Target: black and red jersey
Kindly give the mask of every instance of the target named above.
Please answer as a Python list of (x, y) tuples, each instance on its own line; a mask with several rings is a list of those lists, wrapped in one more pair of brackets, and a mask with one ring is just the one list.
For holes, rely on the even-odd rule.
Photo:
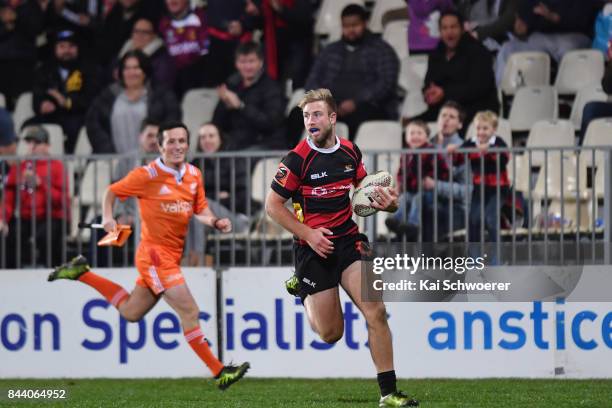
[(319, 148), (307, 137), (302, 141), (282, 159), (271, 186), (274, 191), (283, 197), (292, 200), (296, 217), (312, 229), (322, 227), (331, 230), (333, 234), (330, 238), (335, 238), (357, 232), (357, 226), (352, 219), (352, 210), (350, 196), (351, 187), (358, 184), (367, 174), (362, 159), (362, 154), (356, 145), (345, 139), (337, 138), (334, 147), (324, 149)]
[[(482, 186), (490, 188), (500, 185), (502, 187), (511, 186), (508, 175), (507, 166), (510, 157), (509, 152), (487, 152), (472, 152), (467, 154), (471, 167), (473, 178), (473, 184), (476, 186)], [(489, 141), (490, 148), (507, 148), (508, 146), (500, 136), (493, 136)], [(454, 153), (453, 160), (454, 165), (460, 165), (464, 164), (465, 158), (465, 153)], [(474, 139), (464, 141), (460, 148), (478, 148), (478, 142)], [(484, 175), (481, 171), (481, 157), (483, 161)], [(497, 173), (497, 162), (499, 158), (499, 176)]]

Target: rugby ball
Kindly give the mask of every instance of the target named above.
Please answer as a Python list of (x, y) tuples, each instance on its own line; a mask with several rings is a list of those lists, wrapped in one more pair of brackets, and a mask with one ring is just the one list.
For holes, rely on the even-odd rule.
[(362, 217), (370, 216), (378, 211), (376, 208), (371, 207), (371, 205), (374, 201), (373, 195), (376, 194), (376, 186), (387, 187), (394, 187), (394, 179), (387, 171), (379, 171), (375, 173), (367, 176), (363, 179), (358, 187), (353, 194), (352, 201), (352, 208), (355, 214)]

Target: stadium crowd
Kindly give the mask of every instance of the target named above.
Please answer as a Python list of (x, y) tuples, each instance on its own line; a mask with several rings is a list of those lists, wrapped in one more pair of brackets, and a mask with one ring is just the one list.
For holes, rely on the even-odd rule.
[[(462, 223), (462, 214), (469, 205), (471, 192), (464, 189), (466, 163), (454, 160), (448, 146), (461, 146), (474, 116), (488, 123), (495, 133), (503, 99), (500, 95), (505, 68), (514, 53), (528, 51), (546, 52), (552, 60), (552, 72), (556, 72), (563, 57), (571, 50), (588, 48), (597, 40), (596, 19), (612, 19), (604, 0), (411, 0), (402, 7), (385, 10), (378, 23), (408, 22), (402, 47), (369, 29), (379, 0), (346, 5), (336, 14), (339, 38), (316, 33), (317, 15), (328, 12), (330, 0), (111, 0), (0, 0), (0, 93), (4, 96), (5, 108), (0, 108), (0, 155), (16, 154), (18, 134), (30, 147), (29, 154), (46, 154), (49, 138), (41, 124), (59, 124), (64, 134), (63, 153), (73, 154), (84, 126), (93, 154), (141, 152), (151, 153), (142, 136), (148, 126), (182, 118), (181, 100), (191, 89), (212, 88), (219, 99), (211, 118), (203, 117), (197, 145), (197, 152), (285, 149), (292, 148), (303, 134), (302, 112), (288, 101), (294, 91), (328, 87), (338, 102), (338, 120), (347, 125), (348, 134), (339, 134), (354, 140), (362, 123), (373, 120), (390, 120), (407, 125), (405, 147), (440, 147), (435, 179), (430, 158), (418, 162), (403, 156), (398, 174), (404, 194), (402, 215), (386, 222), (390, 230), (413, 237), (415, 218), (431, 213), (431, 193), (436, 183), (444, 198), (451, 196), (457, 215), (451, 229), (480, 227)], [(28, 161), (12, 166), (0, 157), (3, 199), (0, 226), (7, 243), (17, 223), (23, 223), (23, 234), (34, 234), (27, 220), (35, 214), (41, 226), (49, 218), (69, 218), (70, 205), (65, 203), (68, 182), (60, 163), (37, 164), (34, 171)], [(428, 63), (420, 91), (424, 109), (405, 109), (401, 101), (408, 91), (402, 88), (402, 60), (409, 55), (423, 55)], [(221, 179), (209, 176), (216, 166), (195, 160), (205, 173), (205, 184), (213, 202), (231, 213), (229, 187), (215, 183), (249, 171), (242, 164), (233, 170), (229, 159), (220, 165)], [(580, 133), (583, 137), (590, 120), (612, 115), (612, 103), (602, 101), (586, 103)], [(16, 130), (10, 118), (20, 95), (31, 92), (31, 115)], [(236, 212), (246, 211), (246, 180), (239, 180), (234, 187)], [(612, 94), (612, 64), (608, 62), (602, 82), (604, 93)], [(494, 134), (472, 145), (506, 146)], [(20, 194), (18, 202), (36, 210), (15, 212), (11, 199)], [(485, 182), (488, 188), (509, 182), (499, 174)], [(28, 259), (34, 264), (44, 264), (56, 255), (39, 254), (39, 260)], [(607, 62), (612, 58), (611, 38), (607, 38), (608, 49), (602, 49)], [(427, 191), (417, 206), (414, 196), (421, 187)], [(426, 122), (437, 122), (437, 131), (430, 135)], [(41, 198), (32, 201), (28, 196), (33, 187)], [(52, 222), (50, 235), (55, 237), (59, 227)], [(46, 191), (58, 183), (59, 194)], [(492, 225), (486, 225), (490, 234), (496, 233)], [(24, 258), (34, 251), (23, 249)], [(47, 194), (51, 194), (51, 206), (47, 206)], [(474, 176), (474, 188), (481, 183)]]

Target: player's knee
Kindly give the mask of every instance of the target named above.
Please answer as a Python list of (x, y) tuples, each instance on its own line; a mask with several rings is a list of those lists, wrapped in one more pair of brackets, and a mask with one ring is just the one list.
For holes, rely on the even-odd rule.
[(367, 310), (364, 310), (364, 315), (369, 326), (374, 326), (380, 325), (386, 323), (387, 320), (386, 309), (383, 302), (370, 305)]
[(197, 307), (193, 307), (183, 311), (180, 314), (180, 318), (184, 326), (190, 326), (197, 325), (199, 318), (199, 311)]
[(333, 327), (325, 330), (319, 333), (320, 337), (324, 342), (329, 344), (333, 344), (337, 342), (342, 338), (343, 334), (343, 327), (341, 328), (337, 327)]

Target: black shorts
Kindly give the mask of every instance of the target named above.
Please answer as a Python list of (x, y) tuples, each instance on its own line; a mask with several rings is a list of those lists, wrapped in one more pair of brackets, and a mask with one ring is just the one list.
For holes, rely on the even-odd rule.
[(304, 245), (294, 244), (296, 267), (295, 273), (299, 281), (299, 295), (303, 302), (307, 296), (335, 287), (340, 283), (342, 272), (346, 269), (354, 262), (362, 259), (362, 249), (363, 244), (367, 244), (367, 237), (362, 234), (352, 234), (333, 239), (334, 251), (326, 258), (322, 258), (311, 249), (307, 244)]

